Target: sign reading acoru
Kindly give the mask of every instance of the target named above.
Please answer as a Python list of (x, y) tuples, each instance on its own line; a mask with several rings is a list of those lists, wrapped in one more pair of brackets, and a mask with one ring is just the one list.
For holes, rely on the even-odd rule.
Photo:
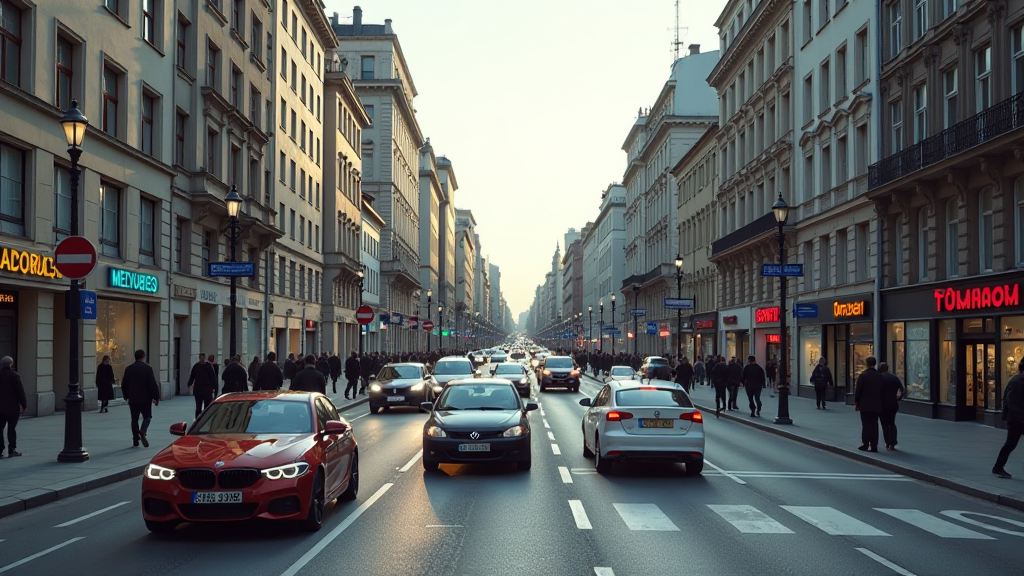
[(148, 274), (119, 269), (111, 266), (109, 269), (108, 279), (110, 287), (137, 291), (146, 293), (155, 294), (158, 290), (159, 284), (157, 276)]
[(64, 278), (56, 269), (52, 256), (45, 256), (31, 253), (11, 248), (4, 247), (0, 253), (0, 270), (23, 274), (48, 278), (59, 279)]
[(837, 301), (833, 303), (833, 316), (837, 318), (862, 317), (867, 315), (868, 312), (867, 301), (862, 301), (843, 303)]

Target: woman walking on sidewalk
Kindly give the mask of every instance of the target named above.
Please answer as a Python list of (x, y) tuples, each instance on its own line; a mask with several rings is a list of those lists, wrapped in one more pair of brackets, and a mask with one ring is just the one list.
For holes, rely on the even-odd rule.
[(1019, 441), (1024, 432), (1024, 358), (1018, 363), (1018, 374), (1009, 380), (1004, 390), (1002, 418), (1007, 424), (1007, 438), (998, 455), (996, 462), (992, 469), (992, 473), (1002, 478), (1013, 478), (1004, 468), (1012, 451), (1016, 448)]
[(814, 388), (816, 397), (816, 408), (822, 410), (826, 409), (826, 392), (828, 387), (834, 386), (834, 382), (832, 374), (827, 365), (827, 361), (825, 357), (820, 357), (817, 365), (811, 374), (810, 381)]
[(95, 379), (97, 389), (98, 399), (101, 403), (100, 412), (105, 413), (109, 412), (108, 407), (109, 401), (114, 399), (114, 394), (113, 385), (115, 381), (113, 369), (111, 363), (111, 359), (109, 355), (105, 355), (97, 367)]

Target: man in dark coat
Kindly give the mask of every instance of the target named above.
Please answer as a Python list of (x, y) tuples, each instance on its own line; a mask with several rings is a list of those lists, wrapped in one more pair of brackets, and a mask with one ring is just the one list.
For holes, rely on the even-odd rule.
[(1004, 468), (1012, 451), (1016, 448), (1021, 437), (1024, 433), (1024, 359), (1021, 359), (1018, 365), (1018, 374), (1011, 378), (1004, 389), (1002, 418), (1007, 423), (1007, 438), (999, 453), (995, 464), (992, 469), (992, 473), (1002, 478), (1013, 478)]
[(360, 372), (361, 382), (358, 394), (364, 394), (369, 385), (369, 381), (372, 376), (378, 372), (376, 365), (375, 359), (366, 354), (364, 354), (360, 361)]
[(738, 388), (742, 379), (742, 366), (738, 359), (733, 357), (727, 366), (728, 370), (728, 381), (727, 385), (728, 391), (728, 410), (738, 410), (737, 397)]
[(223, 383), (222, 393), (239, 392), (244, 392), (248, 391), (248, 374), (245, 368), (241, 367), (241, 356), (236, 354), (225, 368), (222, 377)]
[(211, 354), (207, 356), (207, 361), (214, 370), (215, 382), (219, 380), (220, 372), (220, 366), (215, 359), (215, 355)]
[(685, 390), (690, 391), (694, 376), (694, 367), (689, 363), (688, 358), (683, 357), (681, 363), (676, 367), (675, 376), (675, 382), (683, 386)]
[(882, 411), (880, 417), (883, 437), (887, 450), (894, 451), (897, 443), (897, 430), (895, 421), (899, 406), (899, 401), (905, 396), (905, 387), (897, 376), (889, 372), (889, 365), (882, 361), (879, 365), (879, 372), (882, 376), (883, 386)]
[(101, 403), (99, 412), (104, 413), (109, 412), (108, 407), (109, 401), (114, 399), (114, 393), (113, 386), (115, 379), (110, 357), (109, 355), (104, 355), (101, 361), (97, 366), (95, 377), (97, 392), (97, 398)]
[(811, 374), (810, 381), (814, 388), (816, 397), (816, 408), (822, 410), (826, 409), (826, 391), (828, 387), (834, 386), (833, 376), (829, 368), (825, 357), (819, 357), (818, 362)]
[(857, 448), (863, 451), (877, 452), (879, 419), (883, 410), (883, 378), (876, 368), (877, 361), (872, 355), (866, 358), (867, 368), (857, 377), (855, 396), (855, 409), (860, 412), (862, 424), (862, 445)]
[(299, 368), (296, 363), (294, 353), (290, 353), (286, 359), (284, 363), (283, 370), (283, 375), (285, 379), (290, 380), (294, 377)]
[[(133, 446), (138, 448), (140, 441), (144, 447), (150, 447), (146, 435), (152, 419), (152, 406), (158, 405), (160, 393), (153, 369), (149, 364), (145, 362), (146, 354), (142, 349), (135, 351), (135, 362), (124, 369), (122, 380), (122, 393), (129, 406), (131, 417), (131, 429), (133, 437)], [(205, 363), (212, 376), (212, 367)], [(142, 419), (141, 427), (138, 420), (141, 415)]]
[(729, 378), (729, 368), (720, 358), (710, 373), (710, 378), (715, 391), (716, 413), (716, 418), (719, 416), (722, 410), (728, 407), (726, 396), (726, 391)]
[(328, 358), (328, 362), (330, 371), (330, 377), (332, 381), (333, 393), (337, 394), (337, 381), (341, 375), (342, 371), (342, 363), (340, 358), (337, 354), (333, 354)]
[(349, 399), (349, 394), (351, 390), (352, 398), (356, 397), (358, 383), (361, 373), (360, 359), (354, 350), (345, 362), (344, 373), (347, 383), (344, 393), (345, 399)]
[(195, 403), (195, 416), (197, 419), (204, 409), (211, 403), (217, 392), (217, 377), (212, 365), (207, 360), (205, 353), (200, 353), (198, 361), (192, 368), (187, 384), (194, 397)]
[(329, 377), (330, 373), (330, 366), (326, 352), (322, 352), (320, 357), (316, 359), (316, 369), (324, 376), (325, 380)]
[(268, 352), (267, 359), (260, 367), (254, 385), (253, 390), (280, 390), (283, 386), (283, 373), (276, 360), (276, 352)]
[(766, 375), (764, 369), (756, 363), (756, 357), (753, 355), (749, 355), (747, 365), (743, 367), (741, 374), (741, 380), (747, 396), (752, 417), (759, 417), (762, 407), (760, 396), (766, 381)]
[(14, 361), (12, 357), (6, 356), (0, 359), (0, 457), (3, 457), (4, 442), (2, 434), (5, 426), (7, 430), (8, 450), (8, 457), (17, 457), (23, 454), (17, 450), (17, 440), (16, 427), (20, 417), (27, 409), (27, 401), (21, 377), (13, 368)]
[(326, 393), (326, 378), (317, 368), (317, 359), (314, 355), (310, 354), (304, 357), (304, 368), (296, 373), (290, 384), (290, 390), (297, 391), (315, 392)]

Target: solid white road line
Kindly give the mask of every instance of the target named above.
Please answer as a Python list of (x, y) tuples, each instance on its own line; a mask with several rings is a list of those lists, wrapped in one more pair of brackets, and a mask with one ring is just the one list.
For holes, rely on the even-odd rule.
[(801, 506), (789, 506), (784, 505), (779, 506), (805, 521), (831, 535), (842, 536), (890, 536), (890, 535), (839, 511), (831, 507)]
[(550, 428), (550, 426), (547, 420), (545, 419), (543, 419), (543, 424), (545, 428)]
[(551, 448), (552, 450), (554, 455), (561, 455), (561, 453), (560, 449), (558, 445), (553, 443), (552, 445), (551, 443)]
[(630, 530), (639, 531), (679, 531), (678, 527), (663, 513), (657, 505), (653, 504), (619, 503), (612, 504)]
[(436, 525), (427, 525), (426, 528), (461, 528), (464, 526), (460, 525), (442, 525), (438, 524)]
[(725, 476), (740, 484), (746, 484), (746, 482), (736, 476), (735, 476), (716, 465), (705, 459), (704, 462), (709, 466), (710, 466)]
[(365, 413), (358, 416), (351, 418), (347, 418), (348, 421), (353, 421), (353, 420), (365, 417), (369, 415), (369, 413)]
[(0, 574), (7, 572), (45, 555), (69, 545), (81, 540), (86, 537), (76, 537), (67, 541), (49, 548), (40, 552), (8, 565), (0, 567)]
[(419, 460), (422, 456), (423, 452), (421, 448), (420, 452), (419, 450), (414, 457), (402, 467), (398, 471), (403, 473), (406, 472), (414, 466)]
[(547, 433), (549, 440), (554, 441), (555, 441), (555, 438), (552, 432), (547, 432)]
[(878, 511), (903, 521), (921, 529), (943, 538), (971, 539), (984, 540), (993, 540), (993, 537), (971, 530), (915, 509), (896, 509), (874, 508)]
[(858, 551), (879, 563), (889, 568), (901, 576), (916, 576), (915, 574), (899, 566), (884, 558), (865, 548), (854, 548)]
[(580, 500), (569, 500), (569, 505), (578, 529), (592, 529), (593, 527)]
[(595, 567), (594, 570), (595, 576), (615, 576), (613, 569), (609, 567)]
[(765, 477), (775, 475), (784, 475), (782, 476), (796, 475), (805, 476), (809, 478), (816, 477), (848, 477), (857, 479), (870, 478), (880, 478), (903, 477), (897, 474), (887, 473), (876, 474), (872, 473), (852, 473), (812, 472), (774, 471), (730, 471), (730, 473), (740, 476), (758, 476)]
[(559, 466), (558, 468), (561, 478), (562, 482), (566, 484), (572, 484), (573, 482), (571, 475), (568, 468), (563, 466)]
[(61, 528), (73, 525), (79, 522), (86, 520), (129, 503), (129, 501), (124, 501), (116, 504), (66, 522), (53, 526), (56, 528)]
[(709, 508), (735, 527), (742, 533), (759, 534), (790, 534), (794, 532), (751, 505), (708, 505)]
[(350, 526), (371, 506), (385, 494), (394, 484), (388, 483), (383, 485), (380, 489), (364, 502), (340, 524), (320, 540), (308, 551), (287, 569), (283, 572), (281, 576), (293, 576), (296, 574), (329, 545)]

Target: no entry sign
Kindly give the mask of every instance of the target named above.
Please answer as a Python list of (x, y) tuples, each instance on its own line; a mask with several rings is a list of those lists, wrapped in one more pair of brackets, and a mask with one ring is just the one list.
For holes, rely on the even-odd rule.
[(429, 331), (433, 329), (434, 328), (434, 324), (431, 320), (427, 320), (422, 323), (422, 325), (423, 329)]
[(95, 268), (97, 261), (97, 253), (95, 247), (87, 238), (80, 236), (69, 236), (58, 243), (55, 249), (54, 265), (62, 275), (71, 279), (81, 279), (89, 275)]
[(356, 314), (356, 319), (360, 325), (367, 325), (372, 322), (375, 315), (374, 311), (371, 307), (367, 305), (363, 305), (358, 308)]

